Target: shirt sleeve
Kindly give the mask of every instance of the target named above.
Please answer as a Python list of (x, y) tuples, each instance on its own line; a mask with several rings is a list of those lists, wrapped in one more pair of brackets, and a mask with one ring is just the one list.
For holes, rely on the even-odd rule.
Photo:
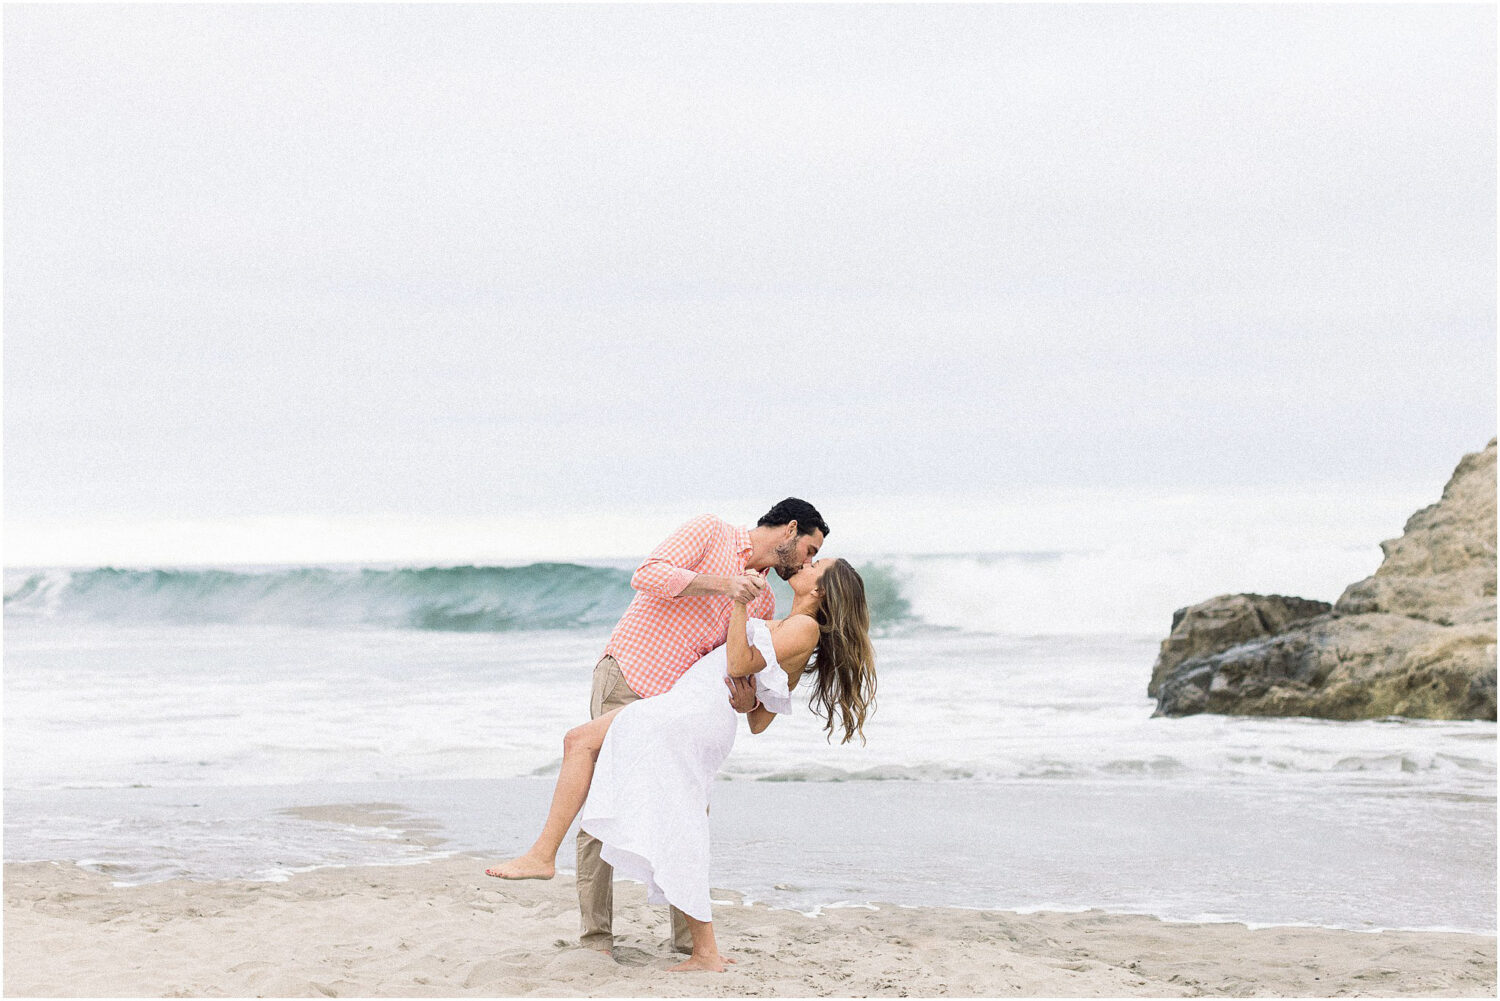
[(697, 575), (707, 556), (718, 528), (718, 519), (711, 515), (702, 515), (683, 524), (653, 550), (632, 576), (631, 584), (634, 589), (665, 598), (676, 598)]

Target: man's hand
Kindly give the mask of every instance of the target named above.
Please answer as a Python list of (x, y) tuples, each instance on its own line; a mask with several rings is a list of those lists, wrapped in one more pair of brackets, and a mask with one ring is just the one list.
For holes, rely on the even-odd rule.
[(746, 713), (753, 709), (759, 702), (755, 694), (755, 684), (753, 678), (736, 678), (726, 677), (725, 681), (730, 691), (730, 704), (737, 713)]
[(764, 577), (760, 575), (750, 573), (746, 573), (728, 579), (726, 594), (736, 602), (747, 605), (757, 597), (766, 585)]

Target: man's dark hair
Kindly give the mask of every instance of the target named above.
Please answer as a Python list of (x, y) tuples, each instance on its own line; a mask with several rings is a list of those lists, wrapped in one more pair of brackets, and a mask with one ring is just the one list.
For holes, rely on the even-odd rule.
[(780, 526), (795, 520), (798, 526), (797, 531), (798, 536), (809, 534), (814, 529), (820, 530), (824, 537), (830, 535), (830, 529), (815, 507), (806, 501), (793, 497), (789, 497), (774, 505), (769, 512), (759, 519), (757, 526)]

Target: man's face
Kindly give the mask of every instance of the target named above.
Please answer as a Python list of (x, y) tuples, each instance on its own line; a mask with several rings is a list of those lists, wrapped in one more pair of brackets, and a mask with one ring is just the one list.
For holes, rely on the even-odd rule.
[(788, 525), (788, 537), (777, 546), (775, 553), (776, 557), (775, 570), (783, 580), (788, 580), (816, 555), (823, 543), (823, 533), (817, 529), (803, 535), (797, 535), (794, 521)]

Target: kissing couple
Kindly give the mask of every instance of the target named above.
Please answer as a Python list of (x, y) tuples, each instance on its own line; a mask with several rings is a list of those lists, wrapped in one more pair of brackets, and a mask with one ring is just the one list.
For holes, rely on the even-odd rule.
[[(810, 706), (830, 736), (841, 728), (843, 744), (863, 734), (863, 724), (874, 707), (876, 680), (864, 583), (845, 559), (814, 559), (830, 531), (820, 513), (805, 500), (787, 497), (747, 530), (707, 514), (686, 522), (657, 547), (631, 576), (636, 593), (594, 669), (589, 723), (568, 730), (552, 804), (541, 833), (526, 854), (486, 870), (488, 875), (509, 879), (551, 879), (561, 841), (577, 816), (577, 883), (583, 947), (612, 951), (613, 872), (646, 884), (649, 903), (671, 905), (674, 949), (691, 955), (671, 971), (723, 971), (730, 960), (720, 954), (714, 937), (709, 896), (709, 790), (715, 775), (732, 748), (741, 714), (756, 735), (792, 708), (791, 691), (806, 674), (811, 680)], [(794, 597), (787, 617), (774, 620), (775, 598), (764, 576), (772, 568), (789, 584)]]

